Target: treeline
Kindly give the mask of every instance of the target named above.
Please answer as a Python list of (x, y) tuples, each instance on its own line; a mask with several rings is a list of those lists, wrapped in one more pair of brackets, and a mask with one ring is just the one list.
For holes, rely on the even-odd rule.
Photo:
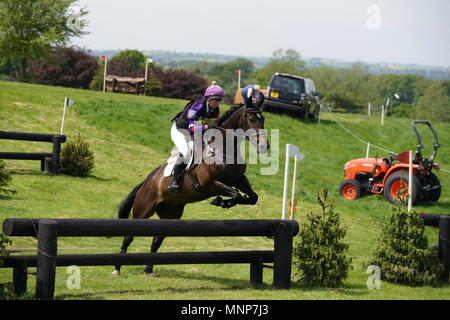
[[(225, 89), (227, 102), (232, 104), (238, 84), (237, 70), (241, 70), (241, 85), (256, 84), (266, 87), (275, 72), (279, 72), (300, 75), (314, 80), (318, 91), (322, 97), (322, 103), (336, 111), (345, 112), (367, 112), (368, 102), (375, 109), (385, 104), (388, 97), (390, 97), (389, 115), (393, 116), (426, 119), (433, 121), (441, 121), (450, 122), (450, 80), (434, 81), (418, 75), (398, 75), (386, 74), (376, 75), (369, 73), (367, 65), (355, 62), (350, 68), (338, 68), (322, 65), (311, 68), (307, 68), (299, 53), (293, 49), (276, 51), (265, 66), (261, 68), (255, 68), (253, 61), (243, 58), (224, 63), (211, 63), (207, 60), (195, 61), (183, 68), (164, 68), (153, 63), (149, 65), (147, 95), (174, 98), (189, 99), (203, 94), (204, 90), (213, 79)], [(92, 56), (90, 52), (74, 47), (55, 47), (47, 54), (30, 62), (25, 74), (21, 74), (20, 62), (9, 59), (0, 62), (0, 73), (18, 78), (22, 77), (30, 81), (53, 85), (98, 90), (102, 90), (103, 85), (104, 63), (99, 57)], [(145, 77), (145, 61), (149, 58), (143, 53), (136, 50), (124, 50), (109, 58), (107, 74), (111, 75), (133, 77)], [(393, 98), (396, 93), (400, 99)]]

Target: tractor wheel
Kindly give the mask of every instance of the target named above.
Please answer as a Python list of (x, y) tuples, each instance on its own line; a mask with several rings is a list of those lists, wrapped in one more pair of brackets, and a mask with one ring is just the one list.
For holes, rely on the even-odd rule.
[(436, 202), (439, 200), (441, 193), (441, 186), (439, 178), (433, 173), (431, 171), (428, 176), (426, 178), (427, 188), (428, 186), (431, 190), (424, 191), (423, 194), (423, 200), (425, 201), (429, 201)]
[(355, 200), (360, 198), (362, 194), (362, 190), (361, 185), (358, 180), (346, 180), (341, 182), (339, 189), (340, 195), (349, 200)]
[[(408, 195), (408, 187), (409, 179), (407, 171), (397, 171), (390, 175), (386, 181), (384, 187), (384, 196), (386, 200), (392, 204), (399, 204), (398, 197), (399, 192), (404, 188), (406, 188), (406, 195)], [(421, 188), (420, 180), (415, 176), (413, 176), (413, 188), (411, 198), (412, 196), (412, 202), (414, 205), (419, 198), (419, 195)]]

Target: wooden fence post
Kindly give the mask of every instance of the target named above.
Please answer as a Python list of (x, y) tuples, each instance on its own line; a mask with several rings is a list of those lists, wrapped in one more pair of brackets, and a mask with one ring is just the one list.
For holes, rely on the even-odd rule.
[(52, 156), (51, 173), (56, 174), (60, 173), (59, 172), (60, 166), (60, 159), (61, 147), (62, 137), (60, 136), (54, 136), (53, 139), (53, 149)]
[(439, 225), (439, 257), (443, 264), (444, 270), (443, 269), (442, 280), (443, 282), (448, 283), (450, 274), (450, 216), (441, 215)]
[(273, 284), (276, 289), (290, 289), (291, 275), (292, 249), (293, 238), (291, 229), (287, 223), (282, 221), (275, 225), (274, 228), (275, 239), (274, 242), (274, 261), (273, 280)]
[(27, 269), (26, 265), (21, 264), (13, 267), (13, 273), (12, 288), (15, 295), (20, 296), (24, 294), (27, 290)]
[(254, 262), (250, 264), (250, 282), (253, 287), (260, 285), (263, 281), (263, 264), (261, 260), (257, 261), (259, 262)]
[(57, 222), (52, 220), (39, 220), (38, 243), (37, 266), (36, 294), (35, 295), (36, 299), (41, 300), (48, 300), (53, 299), (54, 295), (56, 270), (57, 240)]

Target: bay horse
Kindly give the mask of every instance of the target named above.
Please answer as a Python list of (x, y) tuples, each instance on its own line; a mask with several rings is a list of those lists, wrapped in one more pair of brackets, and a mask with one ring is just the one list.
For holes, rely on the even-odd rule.
[[(203, 161), (190, 167), (185, 174), (182, 183), (182, 190), (178, 192), (172, 192), (167, 189), (172, 177), (164, 177), (164, 171), (166, 164), (160, 166), (150, 173), (146, 179), (135, 187), (127, 197), (121, 202), (118, 213), (118, 219), (125, 219), (129, 217), (131, 209), (133, 219), (148, 219), (156, 213), (160, 219), (181, 219), (186, 204), (205, 200), (211, 197), (217, 197), (210, 203), (227, 209), (238, 204), (256, 205), (259, 196), (253, 190), (249, 181), (245, 175), (246, 167), (245, 160), (241, 159), (240, 144), (244, 139), (248, 140), (256, 149), (258, 153), (266, 153), (269, 147), (269, 143), (264, 128), (264, 117), (261, 109), (252, 105), (251, 98), (247, 104), (235, 106), (226, 112), (218, 119), (217, 126), (218, 131), (222, 133), (224, 137), (223, 141), (227, 141), (224, 145), (211, 149), (211, 140), (204, 147), (210, 149), (214, 155), (227, 160), (220, 163), (209, 163)], [(165, 237), (156, 235), (152, 240), (151, 253), (157, 252)], [(126, 253), (129, 246), (134, 238), (130, 236), (125, 236), (119, 253)], [(153, 265), (148, 265), (143, 269), (146, 274), (154, 276)], [(119, 276), (121, 266), (117, 265), (112, 275)], [(234, 134), (239, 128), (245, 135), (238, 135)], [(230, 161), (230, 149), (234, 152), (231, 156), (233, 161)], [(229, 148), (230, 140), (233, 144), (232, 149)], [(225, 200), (221, 197), (231, 197)], [(241, 195), (240, 191), (246, 194)]]

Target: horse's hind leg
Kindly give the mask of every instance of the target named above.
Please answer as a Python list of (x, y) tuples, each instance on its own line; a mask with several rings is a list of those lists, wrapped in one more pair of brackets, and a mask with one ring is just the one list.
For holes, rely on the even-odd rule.
[[(183, 213), (185, 204), (179, 205), (160, 203), (157, 207), (156, 212), (160, 219), (180, 219)], [(156, 253), (162, 244), (165, 238), (164, 236), (154, 236), (152, 242), (151, 249), (150, 253)], [(144, 272), (148, 275), (154, 277), (158, 275), (153, 272), (153, 265), (148, 265), (144, 268)]]
[[(121, 247), (120, 254), (124, 254), (126, 253), (129, 246), (132, 242), (134, 239), (134, 237), (130, 236), (125, 236)], [(121, 265), (117, 265), (116, 264), (115, 269), (112, 274), (114, 276), (119, 276), (120, 274)]]
[[(154, 203), (154, 201), (152, 201), (141, 207), (135, 205), (133, 208), (133, 219), (144, 219), (148, 218), (153, 215), (156, 209), (156, 207)], [(125, 236), (122, 245), (120, 252), (121, 254), (125, 254), (126, 253), (128, 248), (134, 239), (134, 237), (130, 236)], [(120, 274), (121, 265), (116, 265), (114, 270), (112, 274), (114, 276), (119, 276)]]

